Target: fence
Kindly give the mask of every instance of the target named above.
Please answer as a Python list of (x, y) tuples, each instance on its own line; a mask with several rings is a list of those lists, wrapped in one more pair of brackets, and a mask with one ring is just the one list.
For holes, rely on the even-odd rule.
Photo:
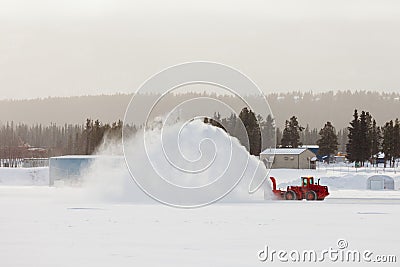
[(400, 170), (400, 161), (398, 160), (397, 160), (393, 168), (387, 167), (385, 168), (383, 163), (381, 164), (377, 164), (373, 165), (368, 162), (364, 167), (355, 167), (355, 163), (334, 163), (330, 164), (319, 162), (317, 164), (317, 170), (318, 172), (333, 173), (357, 173), (362, 171), (363, 172), (380, 174), (391, 173), (397, 174)]

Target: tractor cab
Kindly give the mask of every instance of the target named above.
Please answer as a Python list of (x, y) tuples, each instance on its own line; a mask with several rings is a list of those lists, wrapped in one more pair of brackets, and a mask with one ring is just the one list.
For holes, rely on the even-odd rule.
[(314, 183), (314, 178), (312, 177), (301, 177), (302, 181), (302, 186), (304, 187), (308, 187), (309, 185), (313, 185)]

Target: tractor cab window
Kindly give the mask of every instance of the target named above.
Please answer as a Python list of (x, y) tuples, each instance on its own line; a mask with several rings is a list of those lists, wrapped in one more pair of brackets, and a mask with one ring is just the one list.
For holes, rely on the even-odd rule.
[(302, 177), (303, 185), (303, 186), (307, 186), (313, 184), (313, 177)]

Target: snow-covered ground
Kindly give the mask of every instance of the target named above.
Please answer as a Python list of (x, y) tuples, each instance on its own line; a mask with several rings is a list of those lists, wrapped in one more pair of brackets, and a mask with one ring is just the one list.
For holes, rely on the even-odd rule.
[[(347, 182), (354, 175), (348, 172), (332, 174), (323, 170), (272, 170), (271, 175), (276, 177), (279, 183), (298, 182), (300, 175), (313, 175), (332, 187), (330, 196), (322, 202), (293, 201), (258, 201), (243, 203), (219, 203), (199, 209), (180, 209), (168, 207), (157, 203), (146, 204), (105, 198), (101, 199), (86, 188), (36, 186), (46, 184), (46, 168), (34, 169), (9, 169), (1, 168), (0, 173), (0, 258), (1, 266), (175, 266), (258, 266), (280, 264), (279, 260), (261, 262), (258, 258), (259, 251), (268, 246), (269, 250), (314, 250), (320, 253), (325, 249), (336, 248), (338, 239), (345, 239), (352, 250), (370, 250), (376, 255), (396, 255), (400, 261), (398, 245), (400, 241), (399, 225), (400, 215), (400, 191), (371, 191), (360, 189), (364, 183), (364, 177), (371, 175), (368, 171), (358, 171), (355, 177), (359, 183)], [(321, 265), (337, 264), (326, 259)], [(306, 266), (310, 263), (295, 263)], [(397, 173), (392, 175), (398, 181)]]
[(0, 185), (27, 186), (33, 185), (37, 186), (42, 185), (49, 185), (49, 171), (48, 167), (34, 168), (0, 168)]

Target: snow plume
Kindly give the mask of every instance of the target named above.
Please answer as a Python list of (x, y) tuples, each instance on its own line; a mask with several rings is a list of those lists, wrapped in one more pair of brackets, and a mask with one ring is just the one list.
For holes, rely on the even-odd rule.
[(242, 202), (258, 200), (271, 197), (271, 189), (268, 182), (263, 183), (269, 172), (257, 158), (250, 155), (237, 139), (231, 137), (221, 129), (204, 123), (201, 119), (185, 122), (176, 122), (170, 125), (163, 124), (161, 120), (156, 121), (150, 129), (143, 129), (134, 136), (124, 141), (123, 146), (125, 156), (104, 156), (120, 150), (121, 143), (109, 146), (105, 145), (98, 152), (99, 158), (95, 160), (86, 176), (85, 183), (96, 195), (107, 200), (117, 201), (154, 202), (154, 199), (169, 205), (183, 207), (193, 207), (205, 205), (218, 200), (225, 202)]
[[(268, 173), (265, 167), (259, 160), (250, 156), (246, 149), (234, 138), (229, 137), (223, 130), (203, 123), (204, 118), (215, 118), (212, 113), (217, 110), (219, 114), (235, 114), (237, 118), (242, 110), (246, 112), (250, 110), (264, 119), (272, 114), (263, 92), (245, 75), (239, 71), (223, 64), (199, 61), (179, 64), (165, 69), (146, 80), (136, 91), (126, 109), (124, 120), (125, 125), (133, 123), (144, 126), (131, 138), (126, 127), (123, 133), (123, 149), (127, 167), (132, 178), (140, 189), (153, 199), (168, 205), (179, 207), (197, 207), (209, 204), (219, 200), (230, 201), (246, 201), (259, 195), (260, 201), (263, 197), (261, 188)], [(193, 90), (193, 86), (198, 86), (212, 93), (192, 97), (177, 104), (168, 100), (176, 93)], [(240, 102), (245, 109), (240, 109), (216, 98), (216, 93), (222, 90)], [(235, 134), (241, 135), (242, 144), (246, 145), (247, 131), (239, 119), (235, 126)], [(147, 94), (156, 96), (153, 100), (145, 103), (138, 98), (138, 94)], [(215, 120), (227, 129), (223, 121)], [(260, 107), (259, 102), (260, 98), (265, 104)]]

